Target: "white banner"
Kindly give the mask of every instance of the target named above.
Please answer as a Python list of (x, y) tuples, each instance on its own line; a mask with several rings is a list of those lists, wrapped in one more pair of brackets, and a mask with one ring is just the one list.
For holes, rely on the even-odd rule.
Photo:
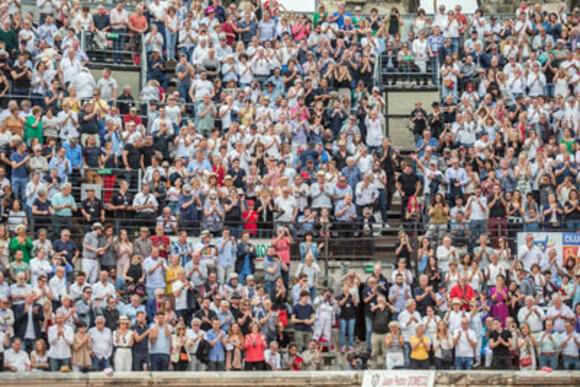
[[(316, 4), (315, 0), (277, 0), (279, 4), (283, 5), (286, 9), (288, 11), (300, 13), (307, 13), (311, 14), (315, 12), (315, 8)], [(262, 7), (265, 2), (266, 1), (262, 1)]]
[[(437, 0), (436, 2), (437, 8), (441, 5), (445, 5), (446, 12), (449, 10), (454, 10), (456, 5), (462, 5), (462, 13), (469, 15), (474, 14), (477, 9), (479, 8), (477, 0)], [(423, 8), (427, 14), (434, 14), (434, 1), (430, 0), (420, 0), (420, 4), (419, 8)]]
[(401, 370), (365, 370), (363, 376), (362, 387), (433, 387), (435, 380), (435, 371)]
[(569, 257), (575, 258), (579, 254), (580, 242), (580, 232), (520, 232), (517, 236), (517, 242), (518, 246), (525, 246), (525, 239), (528, 234), (534, 235), (534, 245), (538, 247), (541, 252), (546, 255), (550, 250), (554, 249), (557, 253), (558, 261), (564, 264), (566, 259)]

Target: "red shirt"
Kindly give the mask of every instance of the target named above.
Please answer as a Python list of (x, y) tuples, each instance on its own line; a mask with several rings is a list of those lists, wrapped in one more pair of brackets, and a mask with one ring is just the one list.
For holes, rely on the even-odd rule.
[(137, 115), (133, 116), (128, 113), (123, 118), (123, 124), (126, 126), (127, 123), (132, 122), (137, 126), (142, 124), (142, 119)]
[(150, 237), (150, 238), (154, 247), (159, 247), (159, 255), (164, 258), (167, 259), (169, 255), (170, 249), (170, 240), (168, 236), (164, 235), (160, 237), (156, 235), (154, 235)]
[(235, 24), (230, 21), (227, 21), (223, 23), (221, 27), (223, 32), (226, 33), (226, 41), (229, 46), (233, 45), (236, 40), (236, 38), (234, 28)]
[(255, 337), (251, 334), (247, 334), (244, 341), (245, 357), (246, 361), (254, 362), (259, 361), (264, 361), (264, 350), (268, 347), (268, 343), (265, 339), (263, 334), (259, 333)]
[(450, 300), (457, 298), (463, 301), (462, 304), (461, 309), (466, 311), (470, 311), (469, 301), (477, 296), (476, 295), (472, 287), (468, 284), (461, 288), (459, 284), (453, 287), (450, 292), (449, 296)]
[(249, 209), (243, 212), (244, 225), (244, 229), (249, 231), (251, 235), (255, 235), (256, 233), (257, 228), (258, 214), (256, 210), (252, 210), (251, 213)]

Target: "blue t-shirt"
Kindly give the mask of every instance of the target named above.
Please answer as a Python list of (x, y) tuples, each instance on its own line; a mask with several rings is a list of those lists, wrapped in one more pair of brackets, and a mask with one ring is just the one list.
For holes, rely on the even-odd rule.
[[(158, 332), (159, 331), (157, 339), (153, 342), (150, 343), (150, 354), (165, 354), (170, 355), (171, 334), (166, 336), (164, 328), (159, 328)], [(170, 332), (172, 331), (172, 327), (169, 325)]]
[[(16, 168), (12, 168), (11, 174), (12, 178), (27, 178), (28, 176), (28, 172), (27, 167), (25, 162), (18, 167)], [(13, 152), (10, 157), (10, 161), (12, 161), (18, 163), (25, 159), (26, 158), (28, 154), (27, 152), (20, 154), (17, 152)]]
[[(209, 356), (209, 361), (218, 362), (223, 362), (225, 359), (225, 353), (223, 344), (220, 338), (214, 346), (210, 347)], [(206, 340), (211, 343), (215, 339), (218, 337), (220, 331), (216, 332), (213, 328), (206, 333)]]

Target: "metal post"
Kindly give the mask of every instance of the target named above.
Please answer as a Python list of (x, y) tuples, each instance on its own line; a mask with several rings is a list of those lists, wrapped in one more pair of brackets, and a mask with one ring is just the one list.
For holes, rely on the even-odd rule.
[(386, 137), (390, 137), (390, 125), (389, 120), (390, 122), (389, 109), (389, 104), (388, 97), (389, 93), (388, 90), (385, 89), (385, 118), (386, 126), (385, 130), (386, 134)]
[(329, 237), (328, 239), (329, 233), (329, 229), (328, 225), (325, 225), (324, 229), (325, 237), (324, 236), (325, 242), (324, 248), (325, 262), (325, 280), (324, 284), (327, 288), (329, 284), (329, 252), (328, 247)]
[(142, 90), (146, 85), (147, 81), (147, 63), (146, 46), (144, 42), (144, 37), (142, 33), (140, 37), (141, 49), (140, 59), (141, 71), (140, 75), (141, 81), (141, 86)]
[(80, 45), (83, 51), (84, 49), (85, 53), (87, 50), (86, 45), (85, 47), (86, 41), (85, 31), (83, 30), (81, 30), (81, 38)]

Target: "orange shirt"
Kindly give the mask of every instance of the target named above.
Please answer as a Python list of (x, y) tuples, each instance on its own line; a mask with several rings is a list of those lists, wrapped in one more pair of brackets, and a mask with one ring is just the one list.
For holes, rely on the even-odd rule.
[(128, 19), (129, 25), (131, 25), (133, 28), (142, 29), (147, 25), (147, 20), (145, 16), (143, 15), (139, 16), (136, 14), (131, 14)]

